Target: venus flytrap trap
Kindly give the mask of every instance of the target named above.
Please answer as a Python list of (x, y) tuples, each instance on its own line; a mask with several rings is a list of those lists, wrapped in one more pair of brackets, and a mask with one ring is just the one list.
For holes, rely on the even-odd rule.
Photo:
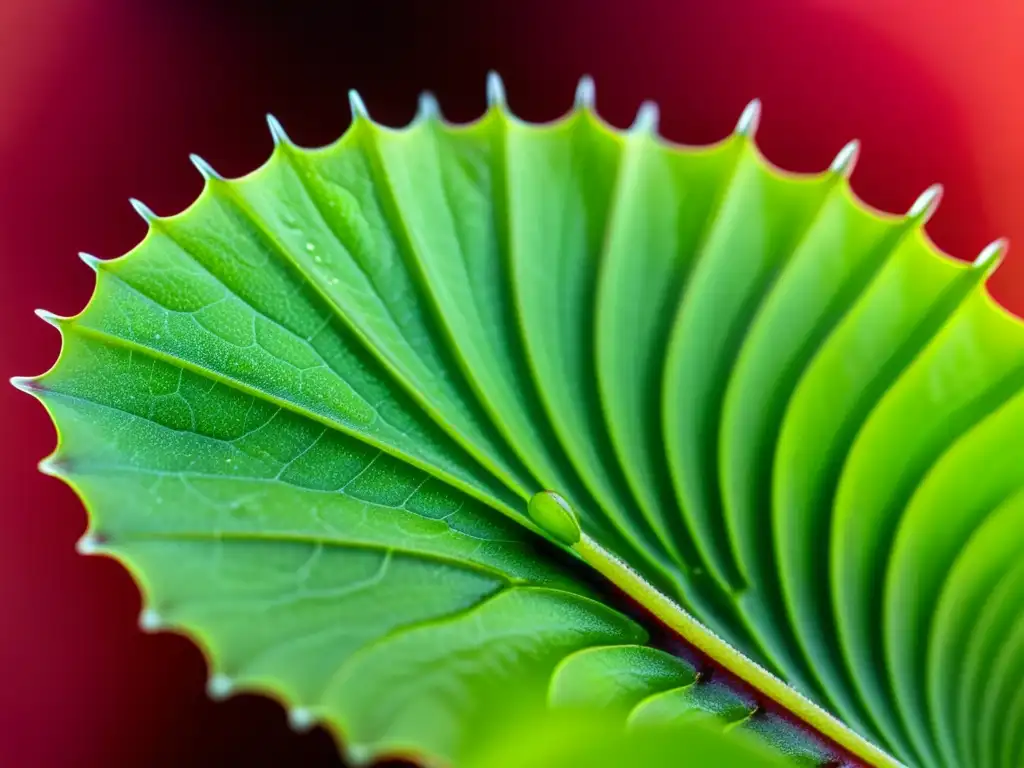
[[(1021, 507), (1024, 484), (1024, 328), (984, 290), (1007, 245), (997, 240), (968, 265), (941, 254), (922, 231), (942, 192), (930, 187), (902, 217), (871, 210), (848, 186), (861, 146), (850, 141), (821, 174), (795, 175), (772, 166), (756, 149), (761, 102), (749, 103), (731, 136), (710, 147), (681, 147), (658, 136), (658, 107), (646, 101), (623, 132), (599, 119), (592, 80), (580, 80), (572, 113), (542, 126), (512, 116), (500, 78), (490, 75), (485, 116), (470, 125), (449, 125), (432, 95), (422, 95), (414, 122), (400, 130), (379, 126), (353, 91), (351, 127), (330, 147), (302, 149), (271, 116), (272, 157), (251, 175), (229, 180), (193, 154), (205, 189), (187, 211), (165, 217), (132, 200), (149, 231), (138, 247), (114, 261), (79, 255), (96, 274), (96, 292), (83, 312), (69, 319), (38, 312), (63, 335), (61, 358), (46, 375), (13, 382), (43, 402), (58, 426), (58, 447), (40, 468), (68, 482), (84, 500), (90, 521), (78, 551), (115, 557), (132, 572), (144, 596), (140, 628), (189, 634), (209, 659), (211, 698), (254, 690), (280, 699), (295, 730), (326, 726), (353, 764), (401, 753), (428, 765), (615, 765), (626, 752), (653, 766), (742, 760), (743, 764), (1014, 766), (1021, 758), (1024, 699), (1014, 688), (1024, 668)], [(666, 652), (654, 623), (668, 628), (705, 659), (706, 667)], [(601, 576), (642, 609), (640, 618), (600, 589)], [(512, 748), (500, 727), (523, 722)]]

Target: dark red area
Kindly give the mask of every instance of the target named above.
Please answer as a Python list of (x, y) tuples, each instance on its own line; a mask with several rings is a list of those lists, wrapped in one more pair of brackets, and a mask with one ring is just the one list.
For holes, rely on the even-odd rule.
[[(821, 169), (850, 137), (860, 137), (865, 147), (853, 184), (865, 199), (879, 207), (902, 211), (933, 180), (947, 183), (947, 197), (931, 229), (941, 246), (966, 257), (1019, 223), (999, 217), (982, 202), (993, 183), (974, 162), (981, 150), (951, 86), (895, 35), (852, 21), (843, 3), (688, 0), (468, 2), (394, 2), (170, 0), (6, 0), (0, 9), (0, 275), (0, 374), (34, 374), (47, 368), (59, 352), (56, 332), (30, 314), (37, 305), (66, 315), (84, 306), (93, 276), (74, 256), (80, 249), (111, 258), (131, 247), (145, 230), (126, 202), (138, 195), (160, 214), (182, 209), (201, 188), (186, 154), (198, 151), (225, 175), (240, 174), (260, 164), (271, 148), (262, 115), (272, 110), (301, 144), (325, 144), (347, 126), (346, 89), (358, 87), (375, 118), (397, 125), (411, 118), (420, 88), (435, 90), (447, 115), (459, 121), (477, 116), (484, 107), (484, 74), (493, 67), (504, 75), (512, 109), (530, 119), (549, 119), (567, 110), (577, 78), (586, 71), (596, 78), (599, 109), (613, 123), (625, 126), (644, 97), (661, 102), (663, 133), (675, 140), (706, 143), (727, 134), (747, 99), (759, 95), (766, 105), (759, 140), (772, 161), (795, 170)], [(5, 630), (0, 641), (0, 764), (16, 767), (337, 765), (332, 744), (326, 734), (293, 735), (277, 705), (251, 696), (213, 705), (203, 694), (205, 669), (199, 653), (181, 637), (142, 635), (136, 628), (138, 596), (128, 576), (114, 562), (76, 556), (73, 544), (85, 527), (83, 511), (69, 488), (36, 472), (35, 463), (53, 448), (53, 431), (42, 408), (12, 388), (0, 387), (3, 484), (0, 547), (0, 602)], [(1019, 311), (1024, 307), (1021, 261), (1012, 258), (995, 280), (996, 295)], [(918, 15), (944, 13), (926, 0), (911, 0), (894, 29), (919, 43)], [(986, 82), (1011, 105), (1018, 96), (996, 56)], [(1022, 200), (1019, 174), (998, 182)], [(988, 23), (979, 3), (973, 24)]]

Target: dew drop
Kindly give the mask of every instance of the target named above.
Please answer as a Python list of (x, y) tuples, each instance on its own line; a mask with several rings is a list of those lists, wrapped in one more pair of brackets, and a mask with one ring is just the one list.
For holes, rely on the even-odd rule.
[(581, 531), (579, 521), (575, 511), (563, 497), (553, 491), (541, 491), (533, 496), (528, 502), (528, 513), (533, 521), (559, 542), (567, 546), (572, 546), (578, 543), (581, 537)]
[(315, 249), (315, 244), (311, 242), (307, 242), (305, 246), (306, 250), (309, 252), (313, 252)]

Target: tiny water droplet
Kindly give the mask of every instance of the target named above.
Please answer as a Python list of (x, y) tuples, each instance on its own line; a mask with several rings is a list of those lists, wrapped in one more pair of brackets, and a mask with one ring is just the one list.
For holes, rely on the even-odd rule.
[(315, 249), (315, 244), (311, 242), (307, 242), (305, 246), (306, 250), (309, 252), (313, 252)]
[(317, 254), (313, 258), (315, 263), (319, 264), (323, 263), (323, 261), (322, 257)]
[(581, 537), (581, 531), (579, 521), (576, 513), (568, 502), (560, 495), (552, 491), (542, 491), (535, 494), (528, 502), (528, 513), (534, 522), (559, 542), (567, 546), (573, 546), (579, 542)]
[(160, 340), (161, 338), (161, 334), (158, 333), (154, 335), (155, 340)]

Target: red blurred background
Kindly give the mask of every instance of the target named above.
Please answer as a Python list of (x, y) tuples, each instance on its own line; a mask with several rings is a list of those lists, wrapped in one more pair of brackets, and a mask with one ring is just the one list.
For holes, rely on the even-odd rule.
[[(661, 106), (663, 134), (693, 144), (725, 136), (747, 99), (760, 95), (766, 107), (758, 140), (771, 160), (794, 170), (821, 170), (845, 141), (858, 136), (865, 146), (853, 185), (874, 206), (903, 211), (930, 182), (943, 181), (948, 194), (929, 231), (945, 250), (969, 258), (996, 236), (1008, 235), (1024, 248), (1024, 145), (1020, 83), (1024, 81), (1024, 7), (1018, 0), (975, 0), (969, 3), (927, 0), (520, 0), (516, 3), (269, 0), (0, 0), (0, 374), (34, 374), (46, 369), (58, 353), (58, 335), (30, 314), (36, 306), (71, 315), (88, 300), (93, 276), (74, 256), (79, 249), (110, 258), (130, 248), (145, 230), (125, 201), (137, 195), (162, 214), (182, 209), (202, 186), (186, 155), (198, 151), (225, 175), (242, 174), (262, 162), (271, 148), (262, 115), (272, 110), (300, 144), (323, 144), (338, 136), (348, 122), (345, 91), (356, 86), (376, 118), (395, 125), (410, 119), (419, 89), (432, 88), (451, 119), (471, 119), (484, 108), (484, 75), (492, 67), (503, 74), (513, 109), (528, 119), (549, 119), (567, 110), (580, 73), (596, 76), (599, 109), (613, 124), (626, 125), (642, 98), (655, 98)], [(276, 704), (249, 696), (214, 705), (202, 694), (205, 674), (200, 654), (180, 637), (143, 635), (136, 627), (138, 596), (128, 576), (111, 561), (75, 556), (73, 544), (85, 527), (84, 513), (69, 488), (36, 473), (34, 463), (51, 449), (55, 435), (41, 407), (9, 387), (0, 387), (2, 500), (0, 504), (0, 765), (14, 766), (338, 765), (326, 734), (291, 735)], [(1024, 262), (1012, 254), (991, 285), (1001, 302), (1024, 313)]]

